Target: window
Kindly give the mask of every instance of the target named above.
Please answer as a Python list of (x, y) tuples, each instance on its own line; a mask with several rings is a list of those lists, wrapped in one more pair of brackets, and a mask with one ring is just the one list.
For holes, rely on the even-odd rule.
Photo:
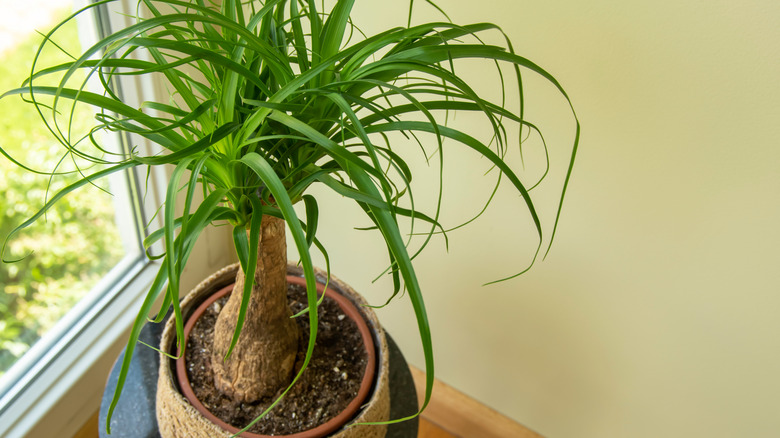
[[(94, 397), (88, 393), (102, 387), (107, 374), (96, 376), (88, 391), (73, 398), (68, 391), (81, 383), (100, 361), (112, 360), (134, 313), (126, 311), (144, 292), (154, 270), (141, 249), (140, 223), (145, 223), (143, 201), (133, 175), (118, 175), (100, 187), (85, 187), (70, 194), (40, 222), (19, 234), (7, 248), (6, 256), (15, 258), (34, 253), (18, 263), (0, 265), (0, 436), (39, 436), (40, 418), (49, 416), (66, 399), (78, 405), (94, 405)], [(35, 30), (45, 31), (83, 5), (74, 4), (69, 0), (34, 0), (27, 2), (0, 0), (0, 88), (3, 92), (19, 86), (29, 72), (31, 60), (42, 37)], [(62, 148), (45, 129), (32, 105), (22, 105), (17, 96), (0, 100), (0, 146), (23, 163), (38, 170), (50, 171), (62, 157)], [(40, 208), (47, 197), (78, 178), (77, 174), (50, 181), (44, 176), (36, 176), (0, 157), (0, 239)], [(42, 64), (51, 65), (67, 59), (67, 52), (78, 55), (82, 47), (95, 41), (99, 26), (106, 26), (107, 10), (102, 10), (103, 17), (86, 15), (62, 29), (56, 42), (63, 50), (52, 49), (42, 54)], [(59, 437), (71, 420), (78, 422), (79, 415), (63, 414), (64, 419), (53, 421), (48, 427)], [(122, 139), (105, 137), (103, 141), (116, 151), (121, 151)], [(94, 116), (83, 110), (74, 119), (90, 120)], [(74, 171), (64, 159), (59, 170)], [(97, 406), (89, 408), (88, 416), (94, 412)], [(121, 86), (135, 87), (130, 83)]]
[[(44, 345), (67, 325), (65, 316), (97, 286), (100, 279), (104, 277), (127, 256), (137, 256), (137, 237), (131, 231), (122, 240), (115, 218), (127, 216), (115, 214), (127, 202), (126, 185), (118, 178), (102, 189), (116, 194), (115, 199), (93, 187), (75, 192), (64, 199), (47, 216), (46, 221), (40, 221), (11, 241), (5, 257), (18, 258), (33, 254), (16, 263), (0, 265), (0, 388), (7, 386), (11, 379), (5, 375), (39, 340)], [(0, 28), (0, 89), (5, 91), (19, 86), (29, 73), (31, 58), (42, 38), (33, 27), (49, 28), (70, 14), (71, 6), (61, 0), (46, 0), (47, 6), (42, 14), (29, 8), (8, 9), (1, 19), (6, 23)], [(22, 105), (18, 98), (0, 99), (0, 141), (4, 150), (27, 165), (43, 171), (55, 168), (64, 150), (45, 129), (32, 105)], [(45, 175), (34, 175), (4, 159), (0, 163), (0, 218), (0, 236), (5, 237), (18, 225), (35, 213), (49, 196), (64, 186), (77, 180), (78, 173), (49, 182)], [(79, 52), (78, 28), (74, 22), (64, 28), (60, 40), (64, 50)], [(50, 65), (67, 60), (65, 54), (52, 47), (42, 54), (42, 63)], [(88, 108), (78, 108), (75, 119), (89, 121), (92, 117)], [(59, 167), (65, 171), (69, 163), (65, 162)], [(22, 372), (18, 365), (11, 374)]]
[[(155, 212), (165, 195), (166, 172), (156, 168), (148, 177), (143, 169), (137, 174), (122, 175), (111, 180), (105, 189), (113, 194), (106, 206), (114, 212), (104, 212), (101, 220), (104, 225), (115, 230), (112, 237), (106, 239), (121, 247), (121, 251), (111, 252), (105, 257), (112, 263), (102, 263), (101, 268), (88, 275), (90, 281), (78, 288), (81, 299), (71, 298), (76, 304), (36, 343), (8, 369), (0, 380), (0, 436), (5, 438), (51, 436), (72, 437), (99, 408), (107, 376), (118, 354), (125, 346), (127, 335), (142, 300), (159, 267), (159, 263), (146, 259), (140, 247), (141, 229), (154, 230), (161, 226)], [(186, 290), (199, 282), (205, 272), (212, 272), (235, 260), (228, 228), (205, 230), (183, 274), (181, 288)], [(68, 44), (76, 43), (76, 32), (85, 47), (95, 29), (117, 29), (130, 24), (137, 5), (134, 0), (119, 0), (102, 6), (95, 17), (84, 14)], [(39, 17), (54, 9), (49, 5), (68, 0), (30, 0), (25, 2), (0, 0), (0, 29), (7, 29), (9, 22), (16, 26), (23, 20), (10, 18), (16, 8), (32, 11)], [(122, 79), (117, 88), (129, 105), (137, 107), (155, 93), (168, 93), (150, 81), (128, 76)], [(135, 138), (115, 140), (117, 151), (121, 143), (126, 143), (146, 154), (156, 150), (154, 146)], [(0, 142), (6, 141), (6, 132), (16, 126), (0, 126)], [(56, 228), (49, 234), (58, 234), (59, 219), (52, 216), (48, 225)], [(19, 100), (13, 99), (12, 110), (0, 109), (0, 114), (19, 111)], [(43, 246), (36, 240), (37, 230), (27, 234), (31, 245)], [(0, 35), (0, 52), (8, 45), (8, 39)], [(33, 26), (46, 31), (47, 23), (35, 22)], [(90, 201), (101, 191), (95, 190), (89, 193)], [(14, 346), (9, 344), (10, 348), (27, 349), (22, 345)], [(16, 358), (19, 351), (8, 351)], [(25, 62), (34, 54), (28, 52)]]

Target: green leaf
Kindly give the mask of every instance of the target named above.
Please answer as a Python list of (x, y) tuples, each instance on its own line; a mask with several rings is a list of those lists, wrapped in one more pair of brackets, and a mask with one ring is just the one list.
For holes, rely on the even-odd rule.
[[(180, 254), (176, 249), (174, 232), (176, 198), (179, 188), (179, 182), (184, 173), (193, 159), (189, 158), (179, 163), (173, 171), (168, 184), (164, 209), (164, 229), (165, 239), (164, 243), (166, 254), (168, 273), (168, 282), (167, 295), (169, 296), (174, 308), (174, 318), (177, 336), (177, 342), (182, 355), (184, 350), (184, 324), (179, 301), (179, 277), (184, 265), (179, 262)], [(186, 220), (182, 217), (182, 228), (186, 227)]]
[(310, 247), (314, 241), (317, 229), (319, 212), (316, 198), (310, 195), (305, 195), (301, 198), (304, 202), (306, 214), (306, 234), (307, 246)]
[(106, 421), (106, 429), (109, 435), (111, 432), (111, 419), (121, 395), (129, 370), (134, 350), (139, 338), (141, 330), (146, 321), (146, 316), (150, 311), (155, 301), (163, 289), (168, 278), (167, 259), (162, 261), (162, 264), (137, 314), (129, 335), (115, 389), (108, 409)]
[(246, 224), (238, 224), (233, 229), (233, 241), (242, 271), (246, 272), (248, 268), (250, 250), (249, 249), (249, 242), (246, 233)]
[[(239, 225), (234, 230), (234, 240), (237, 248), (241, 245), (241, 252), (245, 258), (241, 268), (245, 274), (243, 293), (236, 325), (232, 339), (224, 360), (228, 360), (232, 352), (238, 341), (246, 317), (246, 313), (250, 302), (250, 299), (255, 280), (261, 231), (263, 207), (259, 198), (251, 197), (249, 199), (253, 208), (253, 212), (250, 221), (249, 231), (248, 248), (242, 247), (247, 244), (246, 235), (246, 227)], [(237, 234), (243, 236), (238, 243)]]
[(206, 150), (231, 134), (237, 131), (242, 126), (236, 122), (232, 122), (219, 127), (212, 133), (205, 136), (196, 142), (182, 149), (167, 155), (155, 157), (141, 157), (137, 156), (133, 159), (140, 164), (151, 165), (157, 165), (175, 163), (181, 160), (186, 159)]

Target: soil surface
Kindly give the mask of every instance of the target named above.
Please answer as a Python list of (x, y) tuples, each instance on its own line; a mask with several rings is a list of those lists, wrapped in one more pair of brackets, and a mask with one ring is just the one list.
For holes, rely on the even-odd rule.
[[(319, 323), (316, 344), (311, 361), (299, 380), (281, 402), (248, 431), (255, 433), (270, 435), (291, 434), (314, 428), (339, 414), (357, 394), (366, 365), (367, 359), (361, 336), (355, 323), (343, 313), (336, 302), (326, 296), (319, 308)], [(225, 297), (211, 305), (195, 325), (188, 341), (185, 355), (188, 375), (196, 395), (207, 409), (227, 423), (241, 429), (262, 413), (276, 399), (266, 399), (251, 404), (232, 401), (215, 389), (211, 367), (211, 349), (214, 325), (219, 311), (226, 301)], [(294, 315), (306, 307), (305, 287), (288, 285), (288, 300)], [(295, 370), (299, 370), (303, 361), (309, 336), (309, 320), (307, 314), (295, 319), (301, 327), (302, 338), (299, 344), (298, 360)]]

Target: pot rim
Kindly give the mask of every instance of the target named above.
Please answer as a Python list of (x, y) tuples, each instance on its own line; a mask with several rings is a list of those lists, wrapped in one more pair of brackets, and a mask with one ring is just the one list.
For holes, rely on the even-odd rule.
[[(337, 288), (328, 287), (326, 292), (326, 285), (316, 280), (318, 296), (324, 292), (327, 296), (336, 301), (343, 312), (354, 321), (360, 333), (367, 356), (367, 362), (357, 395), (350, 402), (339, 414), (326, 422), (314, 428), (287, 435), (276, 435), (272, 436), (246, 432), (241, 433), (240, 437), (253, 438), (271, 438), (275, 437), (298, 438), (306, 438), (323, 437), (338, 430), (356, 416), (363, 404), (371, 393), (376, 375), (377, 361), (374, 339), (367, 323), (361, 313), (349, 299), (340, 293)], [(220, 419), (208, 410), (195, 395), (186, 372), (185, 358), (182, 354), (176, 361), (176, 377), (183, 395), (202, 415), (220, 427), (234, 434), (238, 433), (241, 429), (231, 425)], [(233, 290), (234, 284), (232, 283), (218, 290), (203, 301), (190, 315), (184, 328), (184, 339), (185, 345), (192, 329), (197, 320), (211, 304)], [(287, 278), (288, 284), (306, 285), (305, 278), (288, 273)]]

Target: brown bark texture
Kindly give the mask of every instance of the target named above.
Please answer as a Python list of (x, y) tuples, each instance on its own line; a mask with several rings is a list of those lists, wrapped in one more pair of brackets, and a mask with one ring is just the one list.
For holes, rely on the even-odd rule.
[(280, 218), (264, 215), (262, 222), (256, 273), (245, 321), (237, 344), (228, 359), (224, 360), (235, 330), (245, 281), (244, 272), (239, 268), (234, 290), (218, 318), (215, 328), (212, 362), (216, 386), (227, 395), (237, 401), (252, 402), (267, 396), (272, 396), (291, 382), (300, 334), (296, 323), (290, 318), (291, 312), (287, 303), (285, 222)]

